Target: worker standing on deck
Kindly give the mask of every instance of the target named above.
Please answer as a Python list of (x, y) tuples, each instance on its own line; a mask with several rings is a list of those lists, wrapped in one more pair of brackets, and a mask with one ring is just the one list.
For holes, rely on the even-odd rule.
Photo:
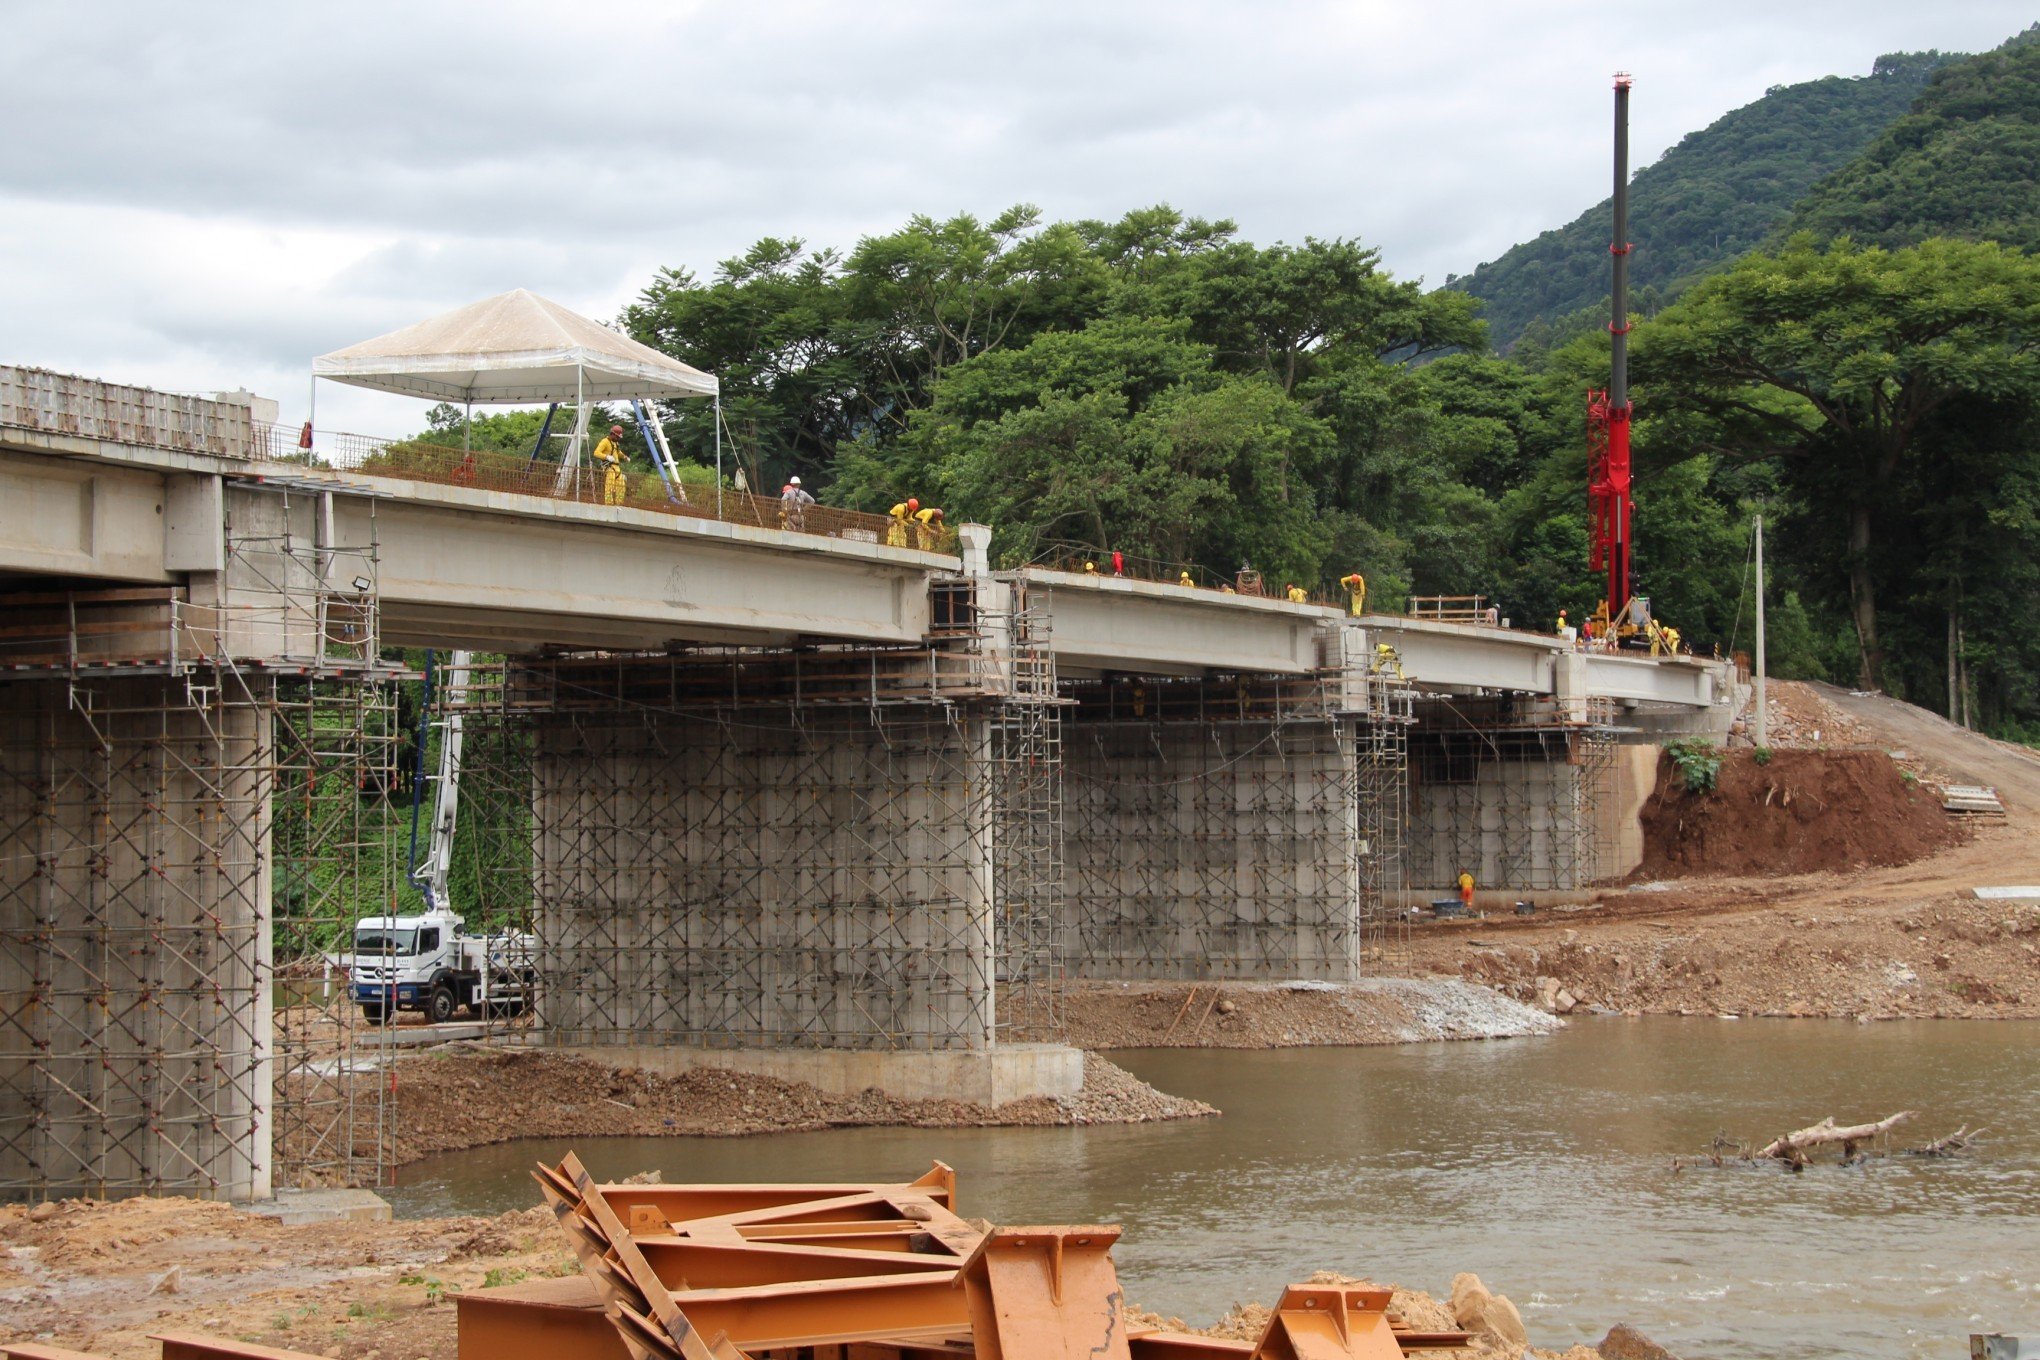
[(1288, 600), (1293, 603), (1307, 603), (1309, 598), (1307, 590), (1290, 582), (1286, 587), (1286, 595)]
[(806, 507), (815, 504), (815, 498), (803, 488), (801, 480), (797, 475), (791, 477), (781, 491), (779, 518), (779, 528), (797, 532), (804, 530), (804, 514)]
[(934, 551), (938, 549), (943, 535), (943, 511), (936, 506), (915, 511), (913, 517), (917, 525), (917, 546), (923, 551)]
[(605, 466), (604, 479), (604, 504), (609, 505), (621, 505), (625, 500), (626, 479), (621, 467), (624, 455), (620, 444), (623, 434), (623, 426), (613, 425), (606, 437), (599, 441), (592, 454), (592, 458)]
[(1196, 583), (1190, 572), (1186, 569), (1179, 572), (1179, 585), (1188, 588), (1195, 588)]
[(910, 531), (913, 515), (921, 508), (917, 498), (910, 497), (890, 508), (887, 534), (887, 545), (897, 547), (908, 547), (910, 540)]
[(1366, 583), (1364, 576), (1356, 571), (1339, 579), (1339, 584), (1349, 592), (1350, 614), (1357, 617), (1365, 611)]
[(1470, 871), (1462, 870), (1457, 881), (1462, 905), (1470, 915), (1474, 898), (1475, 880)]

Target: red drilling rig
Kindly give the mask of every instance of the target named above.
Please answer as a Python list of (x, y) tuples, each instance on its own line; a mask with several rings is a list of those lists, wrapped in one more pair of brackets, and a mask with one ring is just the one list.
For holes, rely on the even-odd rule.
[(1633, 517), (1630, 446), (1631, 406), (1627, 389), (1627, 259), (1631, 246), (1627, 239), (1627, 187), (1629, 74), (1617, 73), (1614, 83), (1614, 158), (1611, 322), (1611, 372), (1609, 389), (1588, 391), (1589, 513), (1591, 542), (1590, 569), (1607, 572), (1606, 594), (1592, 618), (1595, 637), (1626, 638), (1648, 630), (1649, 604), (1634, 597), (1631, 565)]

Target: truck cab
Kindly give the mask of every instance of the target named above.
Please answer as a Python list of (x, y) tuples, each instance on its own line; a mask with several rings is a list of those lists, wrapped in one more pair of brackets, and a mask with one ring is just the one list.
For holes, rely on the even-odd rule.
[(461, 917), (437, 908), (421, 915), (364, 917), (356, 923), (350, 972), (353, 995), (368, 1023), (381, 1023), (403, 1010), (422, 1011), (434, 1024), (449, 1021), (462, 1009), (476, 1018), (521, 1016), (529, 1000), (533, 976), (531, 938), (526, 933), (469, 934)]

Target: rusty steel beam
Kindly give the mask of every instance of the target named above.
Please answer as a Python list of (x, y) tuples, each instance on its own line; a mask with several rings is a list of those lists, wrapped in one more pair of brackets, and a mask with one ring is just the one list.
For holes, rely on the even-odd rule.
[(1121, 1236), (1117, 1226), (1064, 1226), (998, 1229), (985, 1237), (962, 1271), (976, 1356), (983, 1360), (1130, 1360), (1122, 1295), (1108, 1250)]
[(1401, 1360), (1402, 1350), (1386, 1317), (1392, 1291), (1367, 1287), (1292, 1285), (1286, 1289), (1253, 1353), (1254, 1360)]
[(323, 1360), (319, 1356), (300, 1351), (271, 1347), (208, 1334), (180, 1332), (167, 1332), (151, 1336), (161, 1344), (161, 1360)]
[(841, 1185), (781, 1183), (678, 1185), (627, 1183), (601, 1183), (597, 1188), (626, 1219), (631, 1208), (640, 1205), (657, 1208), (669, 1222), (727, 1216), (846, 1196), (892, 1193), (928, 1197), (952, 1212), (956, 1212), (956, 1172), (939, 1160), (916, 1181), (893, 1184), (858, 1183)]

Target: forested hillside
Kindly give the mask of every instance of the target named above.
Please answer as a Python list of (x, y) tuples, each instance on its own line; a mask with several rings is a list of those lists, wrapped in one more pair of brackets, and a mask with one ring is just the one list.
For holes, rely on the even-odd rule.
[[(1641, 301), (1671, 297), (1691, 278), (1760, 244), (1819, 179), (1849, 162), (1906, 111), (1946, 54), (1931, 52), (1880, 57), (1868, 77), (1833, 77), (1779, 88), (1686, 137), (1655, 163), (1636, 173), (1632, 186), (1632, 277)], [(1572, 222), (1524, 243), (1447, 285), (1482, 299), (1491, 344), (1506, 352), (1533, 321), (1551, 322), (1604, 303), (1608, 289), (1607, 251), (1612, 229), (1610, 200), (1604, 199)]]
[[(1067, 544), (1226, 576), (1243, 564), (1316, 590), (1357, 569), (1369, 578), (1371, 604), (1394, 612), (1409, 593), (1486, 595), (1520, 626), (1547, 628), (1560, 607), (1578, 617), (1599, 598), (1587, 551), (1584, 390), (1606, 382), (1608, 334), (1596, 327), (1514, 359), (1487, 354), (1472, 297), (1392, 279), (1369, 248), (1351, 239), (1260, 246), (1240, 239), (1233, 225), (1150, 207), (1113, 221), (1050, 222), (1023, 206), (991, 220), (918, 218), (842, 252), (768, 239), (706, 278), (663, 272), (625, 314), (633, 335), (722, 378), (728, 453), (762, 486), (799, 472), (827, 503), (877, 510), (910, 495), (993, 527), (995, 557), (1015, 565)], [(2040, 733), (2040, 356), (2040, 264), (2021, 251), (1947, 240), (1890, 252), (1807, 238), (1713, 274), (1635, 331), (1637, 588), (1701, 650), (1750, 646), (1749, 516), (1761, 508), (1773, 524), (1771, 658), (1777, 674), (1881, 684), (2009, 735)], [(709, 426), (684, 416), (673, 427), (679, 445), (708, 462)]]
[(1948, 64), (1936, 71), (1910, 111), (1883, 131), (1858, 158), (1817, 185), (1777, 229), (1778, 238), (1808, 230), (1824, 238), (1848, 235), (1859, 241), (1896, 247), (1939, 235), (1998, 242), (2030, 249), (2040, 244), (2040, 192), (2034, 176), (2040, 163), (2040, 24), (1995, 51)]

